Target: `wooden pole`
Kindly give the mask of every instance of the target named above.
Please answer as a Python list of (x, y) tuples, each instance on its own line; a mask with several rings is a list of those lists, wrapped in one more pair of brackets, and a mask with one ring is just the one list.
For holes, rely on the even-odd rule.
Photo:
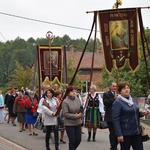
[(50, 77), (50, 81), (52, 81), (52, 60), (51, 47), (51, 41), (49, 39), (49, 54), (50, 58), (49, 65), (49, 71)]
[(51, 41), (53, 40), (54, 36), (52, 32), (50, 31), (49, 30), (46, 34), (46, 38), (48, 39), (49, 43), (49, 54), (50, 58), (49, 63), (49, 72), (50, 76), (49, 77), (51, 82), (52, 80), (52, 60), (51, 47)]
[(118, 95), (118, 86), (119, 80), (118, 82), (119, 78), (119, 72), (117, 67), (116, 70), (116, 80), (117, 88), (116, 92)]
[[(146, 6), (144, 7), (135, 7), (131, 8), (133, 7), (129, 8), (119, 8), (119, 10), (124, 9), (131, 9), (135, 8), (142, 9), (150, 9), (150, 6)], [(100, 12), (107, 11), (112, 11), (113, 9), (106, 9), (108, 10), (101, 10), (89, 11), (85, 12), (88, 13)], [(114, 9), (115, 10), (116, 10), (118, 9)]]

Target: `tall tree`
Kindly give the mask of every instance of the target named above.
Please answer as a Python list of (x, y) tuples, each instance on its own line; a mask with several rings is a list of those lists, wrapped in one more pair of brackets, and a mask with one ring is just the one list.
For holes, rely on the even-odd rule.
[(7, 84), (9, 87), (14, 86), (12, 87), (16, 87), (20, 89), (22, 88), (20, 87), (29, 87), (31, 83), (33, 74), (33, 68), (28, 67), (26, 68), (23, 67), (20, 63), (16, 62), (16, 69), (15, 69), (13, 74), (10, 75), (10, 80), (8, 84)]

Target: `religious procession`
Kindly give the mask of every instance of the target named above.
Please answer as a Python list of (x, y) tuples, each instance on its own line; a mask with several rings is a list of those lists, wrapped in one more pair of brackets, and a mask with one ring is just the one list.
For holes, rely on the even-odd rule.
[[(23, 146), (27, 149), (34, 150), (36, 144), (31, 148), (27, 148), (27, 144), (32, 145), (33, 139), (39, 140), (38, 145), (41, 141), (45, 144), (41, 149), (48, 150), (63, 150), (67, 147), (68, 150), (84, 150), (84, 147), (94, 150), (132, 150), (148, 150), (150, 139), (150, 134), (149, 130), (150, 122), (150, 81), (149, 62), (150, 50), (147, 43), (142, 20), (142, 7), (132, 8), (117, 8), (122, 4), (122, 0), (117, 0), (114, 4), (113, 9), (106, 10), (92, 11), (86, 13), (93, 13), (93, 21), (89, 36), (82, 51), (77, 51), (76, 46), (70, 46), (70, 50), (65, 46), (53, 44), (55, 37), (52, 31), (48, 31), (46, 34), (47, 45), (37, 43), (36, 48), (35, 61), (30, 68), (32, 76), (28, 87), (20, 86), (21, 88), (16, 87), (12, 84), (7, 88), (7, 92), (3, 93), (0, 89), (0, 128), (3, 129), (6, 124), (11, 128), (17, 129), (17, 137), (22, 138), (23, 133), (27, 133), (28, 139), (32, 139)], [(98, 19), (101, 37), (101, 51), (96, 47), (97, 21)], [(86, 52), (87, 46), (90, 40), (92, 32), (95, 32), (93, 50), (90, 52)], [(144, 59), (140, 60), (138, 37), (139, 34), (141, 39), (141, 52)], [(144, 62), (144, 78), (142, 81), (140, 74), (143, 70), (139, 67)], [(143, 88), (135, 89), (137, 83), (144, 85)], [(99, 135), (106, 135), (102, 138), (103, 142), (99, 143)], [(1, 150), (7, 150), (5, 142)], [(102, 149), (97, 145), (105, 145)], [(138, 33), (138, 24), (140, 29), (140, 33)], [(2, 142), (0, 138), (0, 150)], [(0, 133), (4, 136), (1, 129)], [(64, 149), (63, 145), (67, 145)], [(84, 146), (82, 144), (84, 141)]]

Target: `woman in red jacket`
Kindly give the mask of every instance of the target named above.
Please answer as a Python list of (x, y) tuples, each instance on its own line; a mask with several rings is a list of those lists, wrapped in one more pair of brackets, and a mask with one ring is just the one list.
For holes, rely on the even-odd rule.
[(21, 132), (25, 130), (24, 127), (24, 126), (26, 122), (26, 116), (25, 101), (27, 100), (27, 96), (25, 96), (23, 90), (19, 90), (19, 93), (15, 100), (13, 107), (13, 113), (16, 114), (17, 114), (17, 121), (19, 122), (19, 126), (20, 128), (19, 132)]
[(35, 129), (34, 125), (37, 120), (38, 112), (37, 114), (37, 109), (38, 103), (37, 99), (34, 98), (35, 93), (34, 91), (30, 91), (29, 96), (30, 97), (26, 100), (25, 104), (26, 110), (27, 108), (26, 117), (26, 124), (28, 124), (29, 134), (30, 135), (32, 135), (32, 131), (31, 126), (32, 125), (34, 132), (33, 130), (33, 135), (37, 136), (38, 134), (36, 132), (36, 127)]

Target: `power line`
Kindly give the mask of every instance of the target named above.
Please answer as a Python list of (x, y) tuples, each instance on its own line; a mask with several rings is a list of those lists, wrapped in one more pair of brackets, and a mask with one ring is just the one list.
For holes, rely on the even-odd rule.
[(20, 16), (7, 13), (1, 12), (0, 13), (0, 14), (9, 16), (22, 19), (33, 21), (43, 23), (55, 25), (59, 26), (63, 26), (64, 27), (77, 29), (82, 30), (90, 31), (90, 29), (89, 29), (78, 27), (67, 25), (56, 23), (45, 21), (31, 18)]
[(6, 41), (6, 40), (2, 33), (0, 32), (1, 35), (5, 41)]

